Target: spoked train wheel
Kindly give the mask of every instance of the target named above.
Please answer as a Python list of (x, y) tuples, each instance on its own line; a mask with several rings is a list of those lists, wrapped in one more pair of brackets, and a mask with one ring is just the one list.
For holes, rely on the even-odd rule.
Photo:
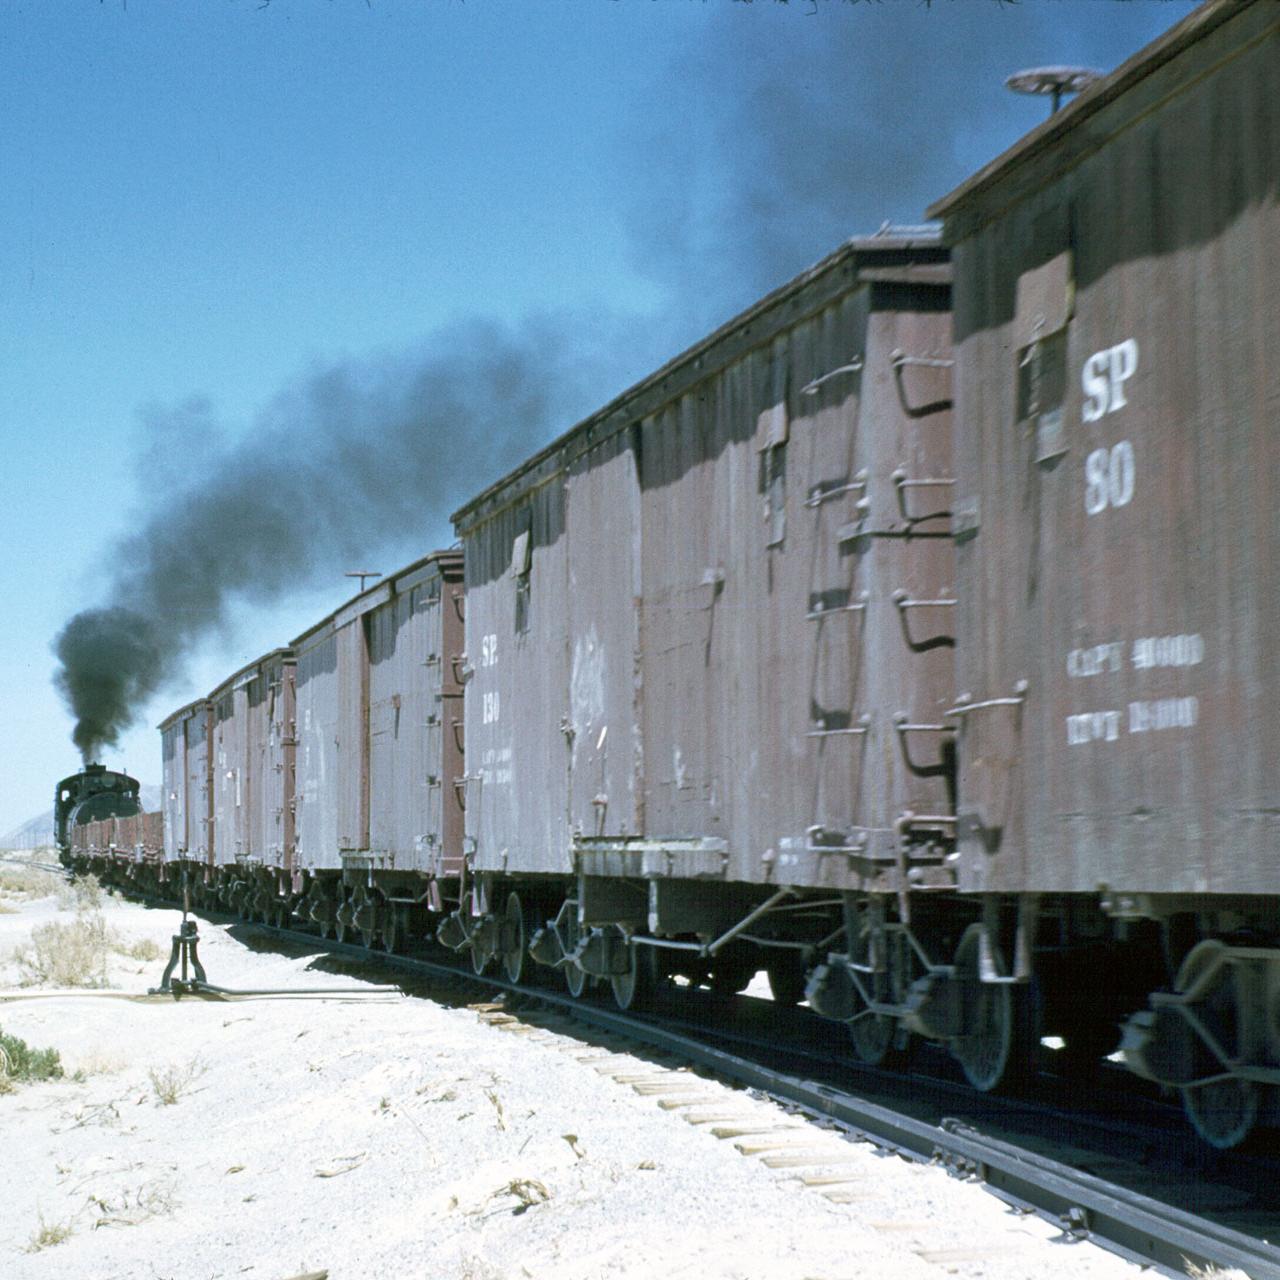
[(386, 954), (395, 954), (403, 948), (405, 924), (402, 908), (394, 903), (384, 903), (384, 909), (381, 933), (381, 947)]
[(887, 1015), (870, 1012), (864, 1008), (862, 1012), (853, 1018), (848, 1024), (850, 1039), (855, 1055), (859, 1061), (869, 1066), (883, 1065), (890, 1057), (897, 1034), (896, 1020)]
[[(566, 987), (572, 997), (576, 999), (582, 996), (587, 984), (587, 974), (575, 963), (568, 961), (562, 966)], [(570, 955), (576, 949), (580, 933), (575, 905), (569, 912), (565, 927), (566, 950)]]
[[(1205, 1083), (1181, 1088), (1184, 1112), (1202, 1140), (1221, 1151), (1239, 1146), (1249, 1137), (1257, 1121), (1260, 1101), (1260, 1089), (1251, 1081), (1224, 1074)], [(1238, 1050), (1239, 1027), (1242, 1021), (1239, 1005), (1242, 995), (1248, 1000), (1248, 986), (1239, 986), (1235, 966), (1219, 961), (1225, 949), (1218, 940), (1207, 940), (1196, 945), (1185, 958), (1175, 979), (1175, 990), (1187, 993), (1213, 966), (1219, 966), (1208, 987), (1195, 1006), (1198, 1019), (1228, 1051)], [(1201, 1076), (1213, 1076), (1225, 1068), (1201, 1045), (1197, 1065)]]
[(478, 976), (484, 974), (488, 968), (492, 956), (483, 949), (478, 942), (473, 942), (469, 948), (472, 970)]
[(349, 902), (343, 895), (339, 894), (335, 901), (335, 909), (332, 921), (332, 938), (340, 944), (354, 941), (354, 928), (343, 920), (342, 916), (351, 910)]
[(1250, 1081), (1232, 1077), (1181, 1090), (1184, 1111), (1199, 1136), (1210, 1145), (1221, 1150), (1229, 1150), (1242, 1144), (1250, 1135), (1256, 1123), (1259, 1110), (1259, 1089)]
[[(893, 967), (901, 958), (887, 937), (873, 929), (869, 921), (864, 919), (854, 935), (854, 959), (874, 970), (862, 976), (872, 1002), (893, 1004), (900, 1003), (904, 975)], [(889, 1014), (874, 1012), (866, 1006), (859, 991), (855, 988), (854, 997), (859, 1010), (848, 1023), (850, 1040), (856, 1059), (868, 1066), (885, 1066), (894, 1055), (899, 1031), (897, 1019)], [(879, 957), (879, 964), (872, 965), (873, 954)]]
[[(963, 934), (955, 955), (956, 980), (964, 982), (964, 1031), (953, 1040), (951, 1048), (971, 1086), (982, 1092), (994, 1092), (1015, 1086), (1029, 1074), (1038, 1042), (1035, 994), (1032, 984), (984, 983), (979, 980), (979, 952), (983, 927), (974, 923)], [(996, 965), (1000, 968), (1000, 955), (995, 954)]]
[(361, 944), (367, 949), (373, 949), (378, 932), (374, 918), (375, 898), (365, 886), (358, 886), (352, 890), (351, 900), (352, 934), (358, 933)]
[(630, 940), (628, 947), (630, 966), (625, 974), (613, 976), (610, 980), (614, 1000), (619, 1009), (626, 1010), (642, 1006), (650, 997), (656, 985), (656, 948), (646, 945), (639, 945)]
[(508, 980), (514, 984), (520, 983), (524, 971), (527, 941), (527, 931), (523, 908), (519, 895), (514, 891), (509, 894), (503, 919), (500, 923), (500, 952), (504, 971)]

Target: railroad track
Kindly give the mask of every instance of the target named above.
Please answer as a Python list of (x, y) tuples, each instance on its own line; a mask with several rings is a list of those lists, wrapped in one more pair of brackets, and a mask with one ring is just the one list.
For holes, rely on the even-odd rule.
[[(778, 1007), (741, 997), (729, 1001), (690, 991), (680, 1003), (660, 1000), (645, 1011), (622, 1012), (550, 987), (512, 984), (501, 976), (475, 974), (468, 965), (410, 954), (393, 954), (295, 929), (271, 927), (203, 907), (193, 915), (335, 958), (365, 971), (403, 974), (410, 992), (462, 1005), (497, 996), (513, 1016), (545, 1009), (622, 1045), (639, 1046), (761, 1094), (785, 1108), (910, 1159), (941, 1164), (958, 1176), (980, 1181), (1003, 1201), (1059, 1224), (1066, 1238), (1091, 1239), (1106, 1249), (1172, 1276), (1186, 1276), (1188, 1266), (1236, 1268), (1255, 1280), (1280, 1280), (1280, 1250), (1267, 1238), (1280, 1233), (1280, 1200), (1259, 1210), (1243, 1205), (1251, 1230), (1168, 1203), (1166, 1195), (1192, 1203), (1208, 1195), (1231, 1217), (1230, 1187), (1223, 1206), (1223, 1179), (1280, 1186), (1280, 1170), (1270, 1164), (1242, 1165), (1239, 1152), (1228, 1162), (1195, 1146), (1173, 1111), (1137, 1097), (1131, 1089), (1096, 1091), (1101, 1103), (1083, 1111), (1063, 1111), (1060, 1103), (979, 1095), (940, 1074), (906, 1076), (883, 1069), (853, 1067), (846, 1054), (820, 1045), (834, 1025), (798, 1009), (781, 1014), (811, 1034), (782, 1038), (763, 1029), (779, 1017)], [(1, 860), (67, 875), (61, 866), (2, 856)], [(174, 901), (132, 893), (150, 906), (175, 909)], [(857, 1071), (857, 1092), (849, 1088), (849, 1076)], [(1154, 1178), (1147, 1166), (1164, 1166)], [(726, 1020), (730, 1008), (742, 1017)]]
[(69, 878), (71, 874), (66, 868), (59, 864), (36, 861), (27, 858), (10, 855), (0, 855), (0, 862), (12, 864), (39, 870), (45, 871)]
[[(1120, 1256), (1184, 1278), (1189, 1265), (1239, 1269), (1254, 1280), (1280, 1280), (1280, 1250), (1264, 1237), (1280, 1230), (1280, 1204), (1253, 1214), (1259, 1229), (1246, 1232), (1128, 1185), (1150, 1150), (1193, 1142), (1161, 1131), (1157, 1123), (1122, 1121), (1103, 1115), (1079, 1115), (1024, 1099), (1007, 1100), (978, 1095), (944, 1079), (859, 1071), (859, 1086), (868, 1079), (873, 1087), (853, 1092), (846, 1084), (851, 1064), (807, 1046), (789, 1047), (731, 1025), (691, 1026), (687, 1019), (656, 1009), (625, 1013), (545, 987), (514, 984), (443, 960), (387, 953), (293, 929), (272, 927), (201, 909), (199, 916), (347, 961), (363, 970), (406, 975), (410, 992), (466, 1005), (478, 996), (500, 997), (511, 1014), (549, 1009), (585, 1028), (664, 1055), (765, 1096), (787, 1109), (914, 1160), (939, 1163), (958, 1176), (978, 1180), (1003, 1201), (1056, 1222), (1067, 1238), (1090, 1239)], [(1154, 1189), (1191, 1201), (1216, 1184), (1216, 1167), (1196, 1168), (1168, 1174)], [(1112, 1152), (1087, 1151), (1089, 1131), (1107, 1134), (1138, 1154), (1126, 1163)], [(1085, 1166), (1109, 1163), (1117, 1176), (1102, 1176)]]

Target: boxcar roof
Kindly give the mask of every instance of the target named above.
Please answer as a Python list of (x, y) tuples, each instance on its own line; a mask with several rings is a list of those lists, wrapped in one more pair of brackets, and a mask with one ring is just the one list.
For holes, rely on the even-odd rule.
[[(1210, 34), (1223, 23), (1253, 5), (1258, 0), (1210, 0), (1094, 84), (955, 189), (928, 207), (927, 217), (947, 219), (959, 209), (972, 204), (1015, 171), (1042, 154), (1050, 151), (1107, 105), (1115, 101), (1182, 52)], [(1087, 140), (1087, 151), (1095, 150), (1108, 139), (1105, 133)]]
[(236, 687), (259, 668), (272, 659), (278, 657), (292, 657), (292, 650), (287, 647), (277, 647), (244, 665), (217, 685), (204, 701), (213, 701), (218, 695)]
[(951, 284), (950, 268), (937, 226), (903, 227), (888, 226), (872, 236), (852, 238), (810, 268), (773, 291), (542, 448), (512, 472), (494, 482), (453, 514), (454, 526), (472, 525), (486, 515), (482, 507), (507, 505), (493, 500), (510, 489), (515, 496), (545, 480), (558, 469), (548, 463), (572, 444), (594, 445), (673, 399), (740, 356), (769, 342), (781, 329), (796, 324), (846, 290), (861, 283), (906, 284), (944, 286)]
[(385, 577), (349, 599), (339, 607), (297, 636), (291, 643), (292, 649), (307, 647), (336, 626), (340, 626), (385, 602), (393, 596), (415, 585), (425, 575), (421, 571), (438, 562), (442, 566), (461, 565), (462, 553), (457, 547), (443, 550), (434, 550)]
[(156, 726), (158, 730), (162, 731), (168, 728), (174, 723), (186, 717), (196, 710), (203, 707), (209, 699), (203, 696), (188, 703), (171, 713)]

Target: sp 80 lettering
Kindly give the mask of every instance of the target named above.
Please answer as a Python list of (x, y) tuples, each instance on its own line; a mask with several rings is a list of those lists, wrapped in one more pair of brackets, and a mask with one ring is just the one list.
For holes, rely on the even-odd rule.
[[(1084, 362), (1081, 378), (1083, 391), (1082, 419), (1085, 424), (1094, 423), (1128, 405), (1125, 384), (1137, 371), (1139, 356), (1138, 344), (1133, 338), (1091, 354)], [(1123, 440), (1112, 446), (1095, 448), (1085, 458), (1085, 508), (1088, 515), (1097, 515), (1108, 509), (1126, 506), (1133, 499), (1135, 481), (1134, 450), (1131, 441)]]
[(1114, 412), (1127, 404), (1124, 385), (1136, 372), (1139, 354), (1137, 341), (1129, 339), (1114, 346), (1094, 353), (1085, 360), (1082, 372), (1082, 385), (1085, 397), (1082, 407), (1082, 419), (1085, 424), (1096, 422), (1107, 414)]
[(1085, 493), (1085, 507), (1088, 515), (1097, 515), (1109, 507), (1118, 508), (1126, 505), (1131, 501), (1134, 491), (1134, 451), (1130, 441), (1122, 440), (1110, 448), (1099, 448), (1089, 453), (1085, 461), (1086, 488)]

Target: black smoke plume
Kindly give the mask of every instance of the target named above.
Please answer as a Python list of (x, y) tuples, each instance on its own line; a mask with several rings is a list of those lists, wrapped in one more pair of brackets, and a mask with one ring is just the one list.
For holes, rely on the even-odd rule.
[[(279, 397), (231, 447), (208, 450), (207, 437), (217, 432), (208, 404), (197, 401), (167, 409), (152, 406), (143, 417), (152, 442), (148, 489), (164, 495), (108, 556), (104, 604), (73, 616), (56, 639), (57, 684), (75, 718), (74, 741), (85, 759), (118, 740), (149, 696), (176, 675), (190, 646), (219, 627), (231, 601), (264, 602), (339, 574), (374, 552), (400, 546), (417, 555), (442, 535), (452, 510), (567, 425), (609, 386), (608, 324), (596, 322), (588, 333), (563, 320), (545, 319), (518, 330), (471, 320), (433, 337), (425, 354), (388, 361), (348, 362), (315, 369)], [(184, 470), (184, 455), (197, 460)]]
[(1110, 68), (1189, 9), (1189, 3), (1006, 4), (996, 0), (877, 3), (808, 0), (797, 4), (726, 5), (704, 42), (653, 93), (671, 127), (635, 144), (648, 195), (631, 213), (633, 237), (644, 270), (668, 286), (669, 305), (647, 328), (549, 321), (517, 331), (472, 321), (437, 336), (421, 358), (320, 368), (288, 390), (232, 448), (209, 447), (219, 433), (207, 403), (148, 410), (147, 490), (166, 495), (109, 557), (105, 603), (72, 618), (57, 639), (58, 684), (76, 718), (75, 741), (86, 758), (116, 739), (148, 697), (176, 674), (188, 648), (219, 625), (231, 600), (271, 600), (395, 544), (420, 552), (442, 527), (451, 509), (627, 382), (855, 234), (866, 234), (885, 220), (917, 222), (926, 204), (966, 177), (975, 153), (991, 157), (1045, 117), (1043, 102), (1015, 100), (1002, 86), (1007, 74), (1031, 64), (1075, 62)]
[(683, 317), (690, 339), (791, 278), (851, 236), (871, 234), (885, 222), (920, 224), (926, 207), (970, 176), (976, 157), (991, 159), (1047, 118), (1047, 99), (1014, 96), (1004, 85), (1008, 75), (1031, 66), (1070, 63), (1110, 70), (1194, 7), (1192, 0), (1140, 4), (1117, 0), (1083, 4), (1052, 0), (793, 0), (789, 3), (727, 4), (715, 17), (708, 39), (689, 49), (654, 98), (671, 104), (639, 147), (647, 158), (645, 195), (628, 212), (637, 264), (684, 301)]

